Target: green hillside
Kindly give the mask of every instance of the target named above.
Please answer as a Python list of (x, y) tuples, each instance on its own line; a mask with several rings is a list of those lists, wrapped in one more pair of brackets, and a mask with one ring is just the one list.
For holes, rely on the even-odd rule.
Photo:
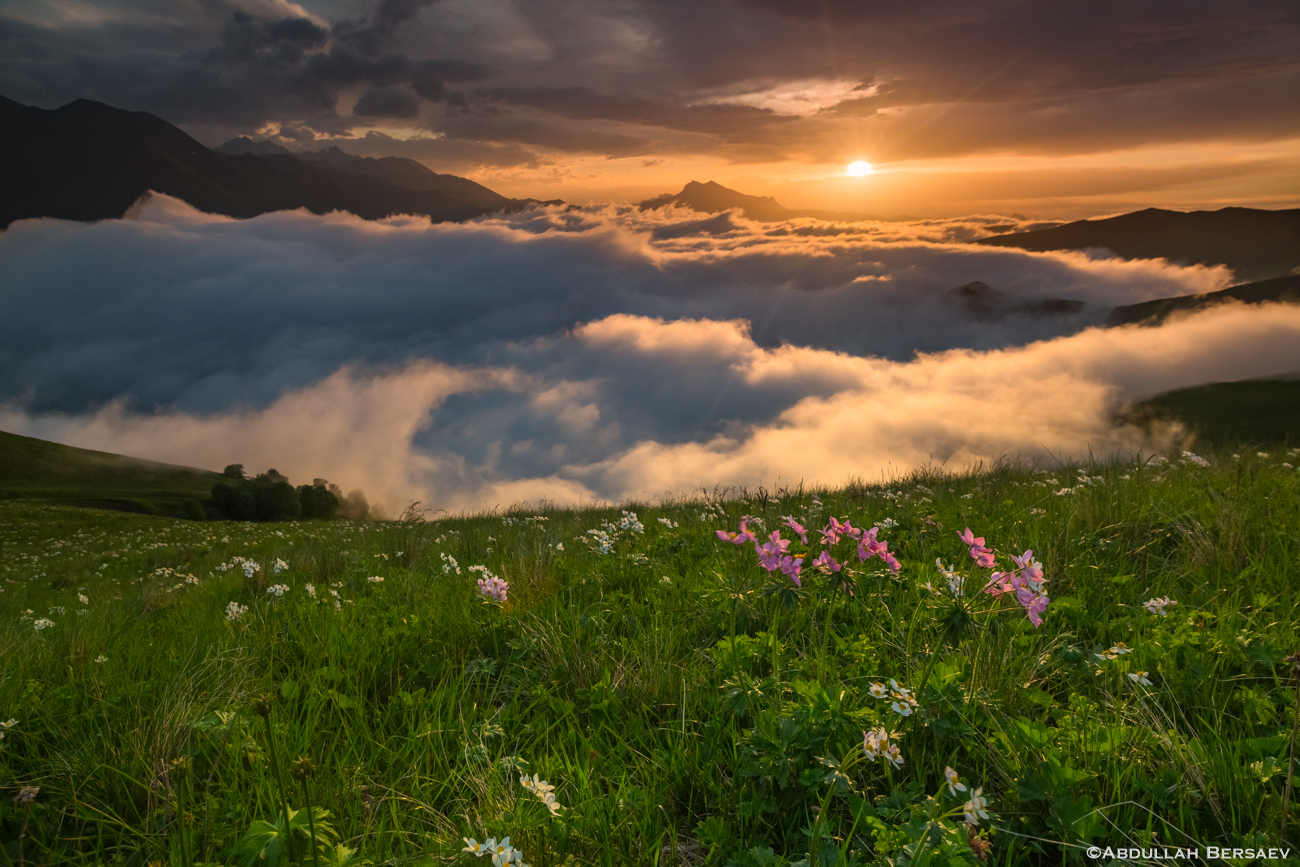
[(201, 517), (203, 510), (193, 513), (199, 502), (208, 497), (213, 483), (221, 475), (206, 470), (148, 461), (109, 453), (77, 448), (0, 431), (0, 499), (32, 499), (166, 515)]
[(1121, 420), (1146, 427), (1157, 421), (1179, 420), (1197, 435), (1197, 442), (1207, 442), (1226, 447), (1300, 442), (1300, 379), (1272, 378), (1209, 384), (1166, 392), (1134, 405), (1121, 415)]

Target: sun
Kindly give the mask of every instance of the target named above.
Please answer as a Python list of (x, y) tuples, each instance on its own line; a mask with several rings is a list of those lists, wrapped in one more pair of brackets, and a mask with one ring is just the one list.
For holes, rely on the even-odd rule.
[(872, 166), (868, 163), (864, 161), (856, 161), (847, 166), (847, 175), (857, 177), (868, 175), (873, 172)]

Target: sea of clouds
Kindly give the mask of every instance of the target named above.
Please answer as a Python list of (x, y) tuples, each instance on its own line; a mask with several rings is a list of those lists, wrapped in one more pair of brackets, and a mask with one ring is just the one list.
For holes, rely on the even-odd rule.
[[(449, 225), (406, 216), (373, 223), (344, 214), (275, 213), (244, 221), (202, 214), (171, 198), (153, 195), (123, 219), (87, 224), (44, 219), (15, 222), (0, 238), (0, 429), (85, 447), (216, 469), (238, 461), (254, 471), (273, 466), (299, 484), (319, 476), (366, 492), (397, 512), (413, 500), (451, 512), (549, 500), (564, 504), (657, 497), (728, 485), (840, 483), (856, 475), (874, 479), (928, 463), (958, 469), (1003, 458), (1054, 460), (1151, 446), (1111, 420), (1123, 403), (1174, 388), (1300, 370), (1300, 306), (1224, 307), (1150, 328), (1104, 328), (1112, 306), (1215, 290), (1234, 282), (1228, 270), (1116, 259), (1101, 252), (1041, 254), (969, 244), (1006, 217), (883, 223), (751, 222), (737, 215), (613, 206), (543, 209)], [(1044, 298), (1083, 302), (1065, 313), (1032, 312)], [(992, 288), (976, 303), (952, 290), (976, 280)]]

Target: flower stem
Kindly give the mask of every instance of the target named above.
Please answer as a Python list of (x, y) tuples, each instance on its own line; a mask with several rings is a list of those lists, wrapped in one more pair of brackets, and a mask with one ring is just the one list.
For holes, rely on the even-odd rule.
[(313, 856), (313, 863), (318, 867), (320, 867), (318, 847), (310, 796), (309, 785), (305, 776), (302, 780), (305, 806), (308, 814), (309, 826), (311, 833), (311, 839), (310, 844)]
[(1280, 837), (1285, 840), (1288, 817), (1289, 806), (1291, 798), (1296, 755), (1297, 730), (1300, 729), (1300, 662), (1296, 662), (1292, 670), (1296, 691), (1295, 711), (1293, 719), (1293, 727), (1291, 735), (1287, 776), (1282, 806), (1281, 817)]
[(285, 823), (285, 851), (289, 862), (292, 863), (293, 845), (291, 831), (288, 798), (282, 770), (279, 763), (275, 745), (275, 740), (268, 712), (262, 716), (266, 726), (269, 749), (272, 763), (275, 769), (278, 786), (280, 792)]

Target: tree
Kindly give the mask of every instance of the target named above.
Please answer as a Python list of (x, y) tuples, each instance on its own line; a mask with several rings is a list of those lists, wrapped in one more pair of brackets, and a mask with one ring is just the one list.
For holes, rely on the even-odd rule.
[(224, 477), (242, 480), (247, 479), (243, 464), (231, 464), (226, 466), (222, 473)]

